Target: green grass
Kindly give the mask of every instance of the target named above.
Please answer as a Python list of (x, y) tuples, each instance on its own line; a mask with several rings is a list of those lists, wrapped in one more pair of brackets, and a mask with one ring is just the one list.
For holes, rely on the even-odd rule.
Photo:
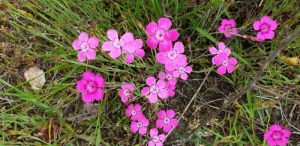
[[(224, 41), (233, 51), (233, 56), (239, 60), (239, 64), (232, 75), (219, 76), (213, 73), (208, 77), (202, 97), (205, 103), (197, 102), (189, 109), (188, 114), (166, 143), (170, 143), (182, 140), (188, 145), (204, 144), (209, 145), (267, 145), (263, 140), (263, 134), (272, 123), (278, 122), (294, 131), (290, 144), (295, 145), (300, 141), (299, 120), (299, 106), (292, 112), (293, 105), (283, 101), (274, 99), (271, 95), (262, 91), (252, 90), (227, 111), (218, 116), (218, 120), (210, 125), (201, 128), (200, 132), (192, 133), (192, 138), (187, 138), (187, 133), (193, 129), (189, 126), (208, 117), (201, 115), (208, 115), (215, 110), (208, 105), (220, 107), (220, 104), (208, 103), (213, 100), (226, 98), (220, 92), (228, 96), (248, 84), (265, 59), (279, 41), (284, 38), (299, 25), (299, 13), (296, 0), (285, 0), (279, 1), (269, 0), (259, 1), (229, 1), (213, 0), (199, 3), (183, 0), (134, 0), (110, 1), (90, 0), (86, 1), (76, 0), (40, 0), (13, 2), (6, 0), (0, 2), (5, 10), (0, 12), (0, 22), (4, 43), (8, 43), (10, 47), (4, 47), (0, 53), (0, 97), (10, 99), (12, 103), (1, 102), (1, 121), (0, 139), (4, 145), (132, 145), (146, 143), (147, 138), (130, 133), (130, 120), (124, 117), (125, 106), (121, 103), (117, 90), (123, 81), (133, 82), (137, 88), (137, 100), (145, 107), (144, 112), (150, 120), (155, 121), (158, 109), (175, 108), (179, 116), (190, 99), (185, 99), (177, 93), (176, 97), (152, 106), (141, 96), (139, 92), (145, 84), (145, 77), (156, 74), (164, 68), (154, 61), (156, 52), (145, 47), (146, 55), (143, 60), (139, 59), (130, 65), (125, 63), (124, 58), (113, 60), (98, 47), (96, 60), (81, 63), (77, 61), (76, 52), (72, 48), (71, 43), (78, 35), (80, 31), (85, 31), (100, 38), (100, 46), (106, 39), (106, 31), (111, 28), (117, 29), (120, 34), (129, 31), (134, 33), (137, 38), (146, 39), (145, 27), (149, 22), (155, 21), (162, 16), (171, 18), (173, 25), (180, 33), (180, 39), (185, 45), (185, 52), (194, 68), (194, 72), (187, 84), (191, 84), (192, 79), (202, 79), (207, 71), (211, 66), (211, 57), (207, 51), (208, 47), (220, 41)], [(299, 97), (300, 66), (292, 66), (276, 59), (271, 64), (260, 79), (259, 84), (275, 92), (291, 98)], [(252, 23), (264, 15), (269, 15), (279, 22), (279, 27), (276, 31), (276, 38), (263, 44), (249, 41), (236, 36), (231, 39), (226, 39), (216, 30), (222, 18), (231, 18), (236, 19), (240, 34), (255, 34), (252, 28)], [(81, 74), (88, 69), (105, 76), (107, 84), (104, 100), (93, 105), (91, 111), (87, 111), (75, 86), (76, 81), (80, 79)], [(45, 87), (39, 91), (33, 91), (23, 77), (23, 71), (34, 64), (41, 68), (45, 71), (47, 81)], [(294, 57), (300, 55), (299, 38), (283, 50), (283, 55)], [(188, 97), (193, 97), (194, 90), (183, 93)], [(261, 106), (260, 104), (272, 101), (272, 106)], [(176, 89), (187, 88), (183, 82)], [(191, 86), (195, 89), (200, 84), (198, 80), (197, 86)], [(199, 106), (203, 113), (197, 112)], [(186, 42), (188, 37), (192, 42)], [(287, 118), (281, 119), (284, 114)], [(48, 129), (44, 133), (43, 128)], [(45, 134), (40, 137), (39, 133)], [(291, 111), (293, 116), (289, 117)]]

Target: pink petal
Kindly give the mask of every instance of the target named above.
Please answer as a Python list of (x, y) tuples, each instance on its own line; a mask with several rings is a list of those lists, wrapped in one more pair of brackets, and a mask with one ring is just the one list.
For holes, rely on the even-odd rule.
[(212, 58), (212, 63), (215, 65), (221, 65), (224, 59), (219, 55), (217, 55)]
[(227, 25), (229, 20), (227, 19), (222, 19), (221, 24), (222, 25)]
[(217, 69), (217, 73), (220, 75), (222, 75), (226, 73), (226, 67), (222, 66), (221, 66)]
[(150, 88), (148, 87), (144, 87), (141, 91), (141, 95), (144, 96), (148, 95), (150, 92)]
[(141, 58), (145, 56), (145, 53), (143, 49), (136, 49), (135, 56), (138, 56), (136, 57)]
[(170, 40), (171, 41), (175, 41), (179, 38), (179, 34), (177, 30), (175, 29), (173, 29), (169, 31), (166, 33), (166, 39)]
[(134, 41), (136, 49), (139, 49), (143, 47), (143, 41), (141, 39), (138, 39), (134, 40)]
[(286, 146), (288, 143), (288, 139), (284, 137), (280, 138), (282, 139), (277, 140), (277, 145), (282, 146)]
[(169, 125), (164, 125), (163, 130), (163, 131), (168, 132), (170, 132), (172, 129), (173, 128)]
[(95, 99), (89, 95), (91, 94), (86, 93), (83, 93), (82, 96), (82, 100), (86, 103), (90, 103)]
[(150, 136), (153, 137), (158, 135), (158, 130), (156, 128), (152, 128), (150, 131)]
[(171, 119), (170, 124), (172, 127), (176, 127), (178, 125), (179, 121), (176, 119)]
[(113, 42), (109, 41), (105, 42), (102, 44), (102, 50), (106, 51), (110, 51), (114, 49), (116, 47), (113, 46)]
[(253, 24), (253, 29), (256, 30), (260, 30), (261, 22), (259, 21), (255, 21)]
[(166, 87), (166, 82), (165, 81), (160, 79), (160, 81), (159, 79), (156, 85), (161, 89)]
[(175, 111), (170, 109), (171, 110), (167, 110), (166, 113), (169, 118), (173, 118), (176, 114)]
[(258, 32), (256, 36), (256, 38), (263, 41), (264, 39), (265, 41), (265, 34), (261, 32)]
[(177, 77), (181, 76), (180, 75), (179, 71), (175, 70), (173, 73), (173, 76), (177, 78)]
[(152, 36), (148, 38), (147, 38), (146, 42), (147, 46), (151, 49), (153, 49), (157, 48), (158, 44), (158, 41), (154, 38), (156, 37)]
[(98, 86), (99, 87), (103, 87), (105, 83), (105, 81), (103, 77), (103, 76), (97, 74), (96, 76), (95, 74), (95, 78), (94, 78)]
[(98, 47), (99, 41), (99, 39), (94, 36), (92, 37), (88, 40), (88, 41), (90, 48), (94, 48)]
[(140, 119), (140, 120), (143, 125), (144, 126), (148, 126), (149, 124), (149, 120), (148, 119), (144, 117), (145, 118)]
[(231, 49), (227, 48), (222, 52), (225, 52), (227, 55), (228, 57), (231, 53)]
[(262, 22), (260, 23), (267, 23), (271, 21), (270, 17), (268, 16), (263, 16), (260, 21)]
[(159, 140), (156, 144), (156, 146), (163, 146), (163, 143), (160, 141)]
[(158, 119), (157, 118), (156, 123), (157, 128), (162, 128), (164, 125), (164, 123), (162, 119)]
[(235, 67), (234, 65), (229, 65), (227, 68), (228, 73), (231, 74), (233, 71)]
[(153, 141), (149, 141), (148, 144), (148, 146), (156, 146), (154, 142)]
[(158, 21), (158, 27), (164, 29), (164, 30), (168, 30), (172, 25), (172, 22), (167, 18), (160, 18)]
[(159, 43), (159, 51), (163, 52), (167, 52), (167, 51), (171, 50), (172, 44), (172, 42), (167, 40), (165, 40)]
[(288, 129), (282, 129), (281, 131), (284, 137), (288, 137), (287, 138), (291, 136), (291, 131)]
[(154, 22), (149, 23), (146, 27), (146, 33), (149, 35), (154, 35), (157, 29), (157, 24)]
[(141, 111), (141, 105), (140, 104), (136, 104), (134, 107), (135, 110), (137, 111)]
[(111, 29), (107, 31), (107, 36), (111, 41), (115, 41), (113, 40), (118, 39), (118, 34), (116, 30), (112, 29)]
[(282, 129), (280, 125), (279, 124), (276, 124), (272, 125), (269, 129), (272, 131), (280, 131)]
[(119, 57), (120, 56), (122, 52), (121, 53), (121, 49), (115, 48), (111, 50), (109, 54), (111, 57), (111, 58), (115, 59)]
[(213, 46), (209, 48), (209, 52), (212, 54), (218, 54), (219, 51)]
[(82, 74), (84, 75), (82, 75), (84, 80), (94, 80), (94, 75), (91, 71), (87, 71)]
[(127, 89), (131, 91), (132, 91), (136, 88), (135, 87), (134, 85), (130, 83), (126, 83), (124, 82), (122, 86), (123, 89)]
[(127, 108), (125, 112), (126, 116), (130, 117), (132, 115), (133, 105), (134, 104), (130, 104)]
[(158, 94), (159, 97), (163, 99), (166, 98), (170, 97), (169, 96), (169, 93), (167, 89), (160, 89), (159, 93)]
[(224, 26), (222, 25), (220, 26), (219, 26), (217, 30), (220, 32), (224, 32), (225, 30)]
[(183, 80), (187, 80), (188, 76), (186, 73), (182, 73), (181, 76), (182, 81)]
[(90, 48), (86, 54), (87, 56), (88, 61), (89, 60), (97, 59), (96, 58), (96, 54), (95, 50), (91, 49)]
[(104, 95), (104, 91), (101, 89), (97, 89), (97, 90), (95, 98), (97, 101), (102, 100)]
[(87, 33), (85, 32), (81, 32), (79, 36), (80, 37), (78, 37), (81, 42), (86, 41), (84, 42), (88, 41), (89, 37)]
[(232, 28), (230, 31), (231, 34), (238, 34), (238, 30), (236, 28)]
[(274, 31), (270, 31), (264, 35), (266, 39), (273, 39), (275, 36), (275, 32)]
[(276, 30), (278, 26), (278, 23), (275, 21), (271, 21), (269, 22), (270, 28), (270, 30)]
[(264, 139), (267, 140), (271, 138), (271, 135), (274, 133), (272, 131), (268, 131), (264, 133)]
[(233, 27), (237, 24), (236, 23), (234, 19), (230, 19), (229, 18), (228, 23), (231, 27)]
[(226, 47), (224, 43), (225, 42), (219, 42), (218, 45), (218, 49), (221, 50), (225, 50), (225, 46)]
[(144, 135), (147, 133), (147, 128), (145, 127), (141, 127), (139, 130), (139, 134)]
[(177, 53), (183, 53), (184, 51), (184, 46), (182, 42), (176, 42), (174, 45), (173, 49), (176, 50)]
[(233, 65), (239, 64), (238, 63), (238, 62), (236, 58), (232, 57), (230, 58), (229, 59), (229, 63)]
[(165, 62), (165, 52), (159, 52), (156, 56), (156, 61), (159, 63), (164, 64)]
[(176, 69), (177, 65), (177, 63), (171, 62), (167, 60), (165, 62), (165, 66), (166, 70), (170, 71), (174, 71)]
[(184, 69), (186, 69), (186, 73), (191, 73), (192, 71), (192, 67), (190, 66), (188, 66)]
[(132, 121), (131, 124), (130, 129), (132, 133), (136, 133), (138, 131), (138, 127), (136, 126), (136, 122)]
[(157, 114), (157, 115), (159, 119), (163, 119), (167, 116), (166, 111), (162, 110), (160, 110)]
[(150, 94), (149, 98), (148, 96), (149, 99), (148, 99), (150, 103), (154, 103), (158, 102), (158, 99), (157, 94)]
[(79, 52), (77, 55), (78, 58), (80, 62), (84, 62), (86, 59), (86, 53), (84, 52)]
[(159, 136), (159, 140), (164, 141), (166, 137), (164, 134), (160, 134)]
[(275, 141), (272, 139), (268, 139), (267, 142), (268, 145), (271, 146), (276, 146), (277, 145), (276, 141)]
[(77, 39), (73, 41), (72, 46), (74, 50), (80, 50), (81, 48), (80, 49), (81, 41), (78, 39)]
[(230, 33), (224, 33), (225, 37), (227, 38), (231, 38), (232, 36), (232, 34)]
[(127, 32), (123, 35), (122, 35), (121, 39), (123, 39), (124, 43), (128, 43), (134, 41), (134, 37), (132, 33), (131, 32)]
[(76, 84), (76, 90), (80, 92), (84, 92), (86, 90), (86, 86), (87, 82), (86, 80), (79, 80)]
[(140, 120), (144, 118), (145, 118), (145, 117), (142, 112), (137, 111), (137, 113), (136, 114), (131, 116), (131, 120), (136, 121)]
[(132, 54), (127, 54), (125, 58), (125, 61), (128, 63), (133, 63), (134, 59), (134, 55)]
[(151, 86), (155, 84), (156, 84), (156, 79), (152, 76), (150, 76), (146, 78), (146, 81), (147, 85)]

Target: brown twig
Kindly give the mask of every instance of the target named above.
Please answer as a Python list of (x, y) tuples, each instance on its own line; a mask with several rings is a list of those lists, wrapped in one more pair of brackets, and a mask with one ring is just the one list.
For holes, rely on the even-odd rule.
[[(206, 75), (202, 82), (195, 93), (194, 94), (192, 98), (188, 104), (185, 108), (181, 115), (180, 116), (179, 120), (178, 118), (179, 123), (180, 121), (183, 117), (192, 103), (195, 99), (202, 88), (202, 87), (207, 79), (211, 71), (210, 69), (209, 71)], [(174, 126), (168, 134), (167, 134), (165, 139), (167, 139), (170, 134), (171, 134), (174, 129)]]
[(285, 100), (293, 104), (299, 104), (300, 106), (300, 101), (292, 98), (283, 97), (285, 96), (276, 93), (263, 87), (259, 85), (254, 84), (256, 85), (252, 86), (257, 89), (259, 89), (263, 91), (267, 92), (272, 95), (276, 97), (274, 98), (278, 98), (284, 100)]
[(225, 100), (223, 105), (219, 110), (212, 114), (212, 116), (203, 122), (193, 130), (190, 136), (191, 136), (201, 127), (212, 119), (213, 119), (218, 115), (225, 109), (229, 106), (233, 104), (235, 102), (242, 96), (246, 93), (251, 90), (258, 80), (261, 75), (262, 75), (264, 71), (273, 59), (275, 59), (285, 47), (297, 37), (299, 36), (300, 32), (300, 27), (298, 27), (295, 31), (282, 40), (276, 47), (274, 52), (272, 52), (256, 74), (250, 83), (243, 89), (229, 100)]

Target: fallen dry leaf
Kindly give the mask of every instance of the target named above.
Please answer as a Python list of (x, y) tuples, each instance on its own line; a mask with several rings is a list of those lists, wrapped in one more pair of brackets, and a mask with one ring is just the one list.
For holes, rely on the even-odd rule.
[(37, 90), (41, 89), (44, 85), (46, 81), (44, 73), (45, 72), (37, 67), (30, 67), (29, 69), (25, 71), (24, 75), (26, 79), (27, 82), (28, 80), (30, 84), (32, 89)]

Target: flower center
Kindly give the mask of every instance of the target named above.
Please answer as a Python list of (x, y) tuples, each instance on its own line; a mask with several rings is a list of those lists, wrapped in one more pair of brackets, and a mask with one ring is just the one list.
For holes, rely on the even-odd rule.
[(227, 23), (224, 27), (225, 29), (225, 33), (230, 33), (231, 31), (231, 25), (227, 25)]
[(224, 64), (222, 65), (226, 67), (229, 66), (229, 61), (228, 60), (224, 60), (222, 64)]
[(138, 128), (142, 127), (142, 123), (141, 122), (137, 122), (136, 125)]
[(167, 73), (166, 78), (169, 82), (172, 78), (173, 77), (169, 74), (168, 75)]
[(178, 71), (182, 74), (185, 73), (185, 68), (183, 67), (179, 67)]
[(160, 29), (161, 30), (158, 30), (156, 31), (155, 36), (156, 40), (160, 41), (164, 40), (165, 36), (165, 31)]
[(82, 42), (80, 46), (80, 47), (83, 52), (87, 52), (89, 48), (89, 44), (86, 42)]
[(177, 57), (178, 56), (176, 52), (174, 51), (169, 51), (167, 55), (170, 60), (175, 60)]
[(153, 142), (157, 143), (159, 141), (159, 137), (157, 136), (155, 136), (152, 138)]
[(132, 115), (136, 115), (136, 110), (132, 110), (131, 113)]
[(282, 133), (278, 131), (277, 131), (272, 134), (272, 138), (275, 140), (278, 140), (282, 138)]
[(113, 46), (117, 48), (121, 48), (122, 45), (123, 47), (123, 40), (121, 39), (122, 40), (116, 39), (115, 39), (113, 43)]
[(88, 93), (92, 93), (96, 90), (95, 85), (95, 83), (91, 81), (87, 83), (86, 89)]
[(265, 23), (264, 23), (262, 24), (261, 24), (260, 28), (262, 31), (263, 32), (268, 32), (270, 28), (270, 25)]
[(150, 87), (150, 92), (153, 93), (158, 93), (159, 92), (159, 88), (155, 85), (154, 85)]
[(123, 92), (123, 93), (125, 96), (129, 96), (131, 94), (129, 90), (128, 89), (124, 89)]
[(169, 124), (170, 120), (170, 118), (166, 118), (168, 117), (164, 118), (164, 120), (163, 120), (165, 124)]

